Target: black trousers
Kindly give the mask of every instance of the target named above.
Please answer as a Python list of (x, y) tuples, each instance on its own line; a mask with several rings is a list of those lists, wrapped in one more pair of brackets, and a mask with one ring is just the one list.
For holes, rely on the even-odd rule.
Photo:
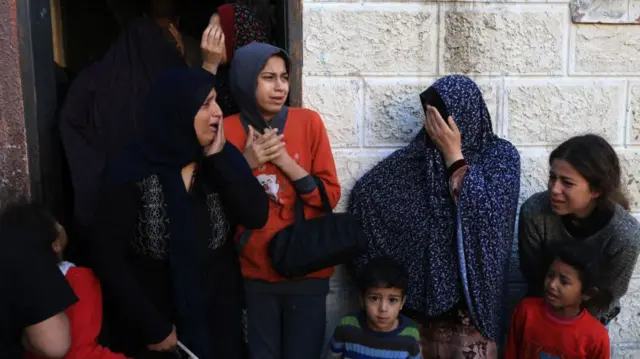
[[(297, 291), (296, 283), (287, 283), (285, 288), (276, 284), (266, 284), (261, 287), (274, 286), (271, 289), (256, 291), (247, 286), (246, 297), (247, 302), (249, 355), (251, 359), (318, 359), (322, 357), (326, 322), (326, 297), (328, 289), (328, 280), (325, 290)], [(303, 283), (298, 287), (305, 287), (307, 283)]]

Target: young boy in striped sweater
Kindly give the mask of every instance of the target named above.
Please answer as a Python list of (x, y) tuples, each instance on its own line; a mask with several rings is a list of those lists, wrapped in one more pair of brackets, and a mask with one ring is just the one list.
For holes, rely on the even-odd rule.
[(363, 269), (359, 282), (362, 310), (358, 313), (344, 317), (336, 329), (332, 338), (327, 359), (374, 359), (397, 358), (417, 359), (422, 357), (420, 353), (419, 334), (414, 322), (400, 313), (405, 301), (405, 293), (408, 283), (408, 273), (403, 266), (389, 258), (377, 258), (370, 261)]

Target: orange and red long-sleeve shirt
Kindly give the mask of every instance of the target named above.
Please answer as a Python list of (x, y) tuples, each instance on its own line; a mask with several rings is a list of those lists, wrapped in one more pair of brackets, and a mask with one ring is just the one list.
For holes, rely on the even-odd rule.
[[(279, 168), (269, 162), (252, 172), (263, 186), (271, 199), (269, 205), (269, 214), (267, 223), (262, 229), (253, 231), (247, 244), (239, 255), (243, 276), (248, 279), (278, 282), (287, 280), (275, 271), (271, 264), (268, 253), (268, 244), (277, 232), (293, 224), (295, 217), (296, 187)], [(283, 130), (285, 147), (291, 157), (311, 175), (323, 180), (331, 208), (335, 208), (340, 198), (341, 190), (337, 175), (336, 168), (328, 136), (324, 125), (318, 113), (308, 109), (298, 108), (289, 108), (288, 116)], [(243, 152), (247, 139), (247, 133), (238, 115), (233, 115), (224, 120), (225, 133), (227, 140)], [(308, 193), (300, 192), (305, 205), (305, 215), (307, 219), (323, 215), (321, 198), (317, 187)], [(308, 275), (307, 278), (329, 278), (333, 272), (333, 268), (327, 268)], [(240, 225), (237, 237), (246, 230)]]

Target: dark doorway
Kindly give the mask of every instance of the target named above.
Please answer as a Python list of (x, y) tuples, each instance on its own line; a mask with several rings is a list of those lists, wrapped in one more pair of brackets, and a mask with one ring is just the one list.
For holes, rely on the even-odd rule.
[[(126, 22), (142, 13), (146, 3), (152, 0), (19, 0), (17, 5), (19, 45), (25, 115), (25, 125), (27, 133), (31, 196), (49, 205), (61, 220), (71, 219), (72, 187), (57, 127), (57, 113), (63, 101), (70, 82), (86, 67), (103, 56)], [(289, 103), (293, 106), (301, 105), (302, 27), (302, 0), (236, 0), (253, 8), (261, 18), (270, 19), (271, 31), (276, 44), (290, 52), (292, 57), (292, 68)], [(207, 9), (212, 13), (217, 6), (230, 1), (222, 0), (176, 0), (182, 4), (187, 3)]]

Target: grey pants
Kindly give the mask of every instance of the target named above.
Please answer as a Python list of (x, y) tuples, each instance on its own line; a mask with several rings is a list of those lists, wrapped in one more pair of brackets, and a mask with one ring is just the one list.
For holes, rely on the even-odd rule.
[(322, 357), (326, 320), (326, 297), (328, 290), (328, 280), (307, 279), (294, 282), (280, 283), (268, 283), (253, 281), (245, 281), (247, 310), (249, 351), (251, 359), (318, 359)]

